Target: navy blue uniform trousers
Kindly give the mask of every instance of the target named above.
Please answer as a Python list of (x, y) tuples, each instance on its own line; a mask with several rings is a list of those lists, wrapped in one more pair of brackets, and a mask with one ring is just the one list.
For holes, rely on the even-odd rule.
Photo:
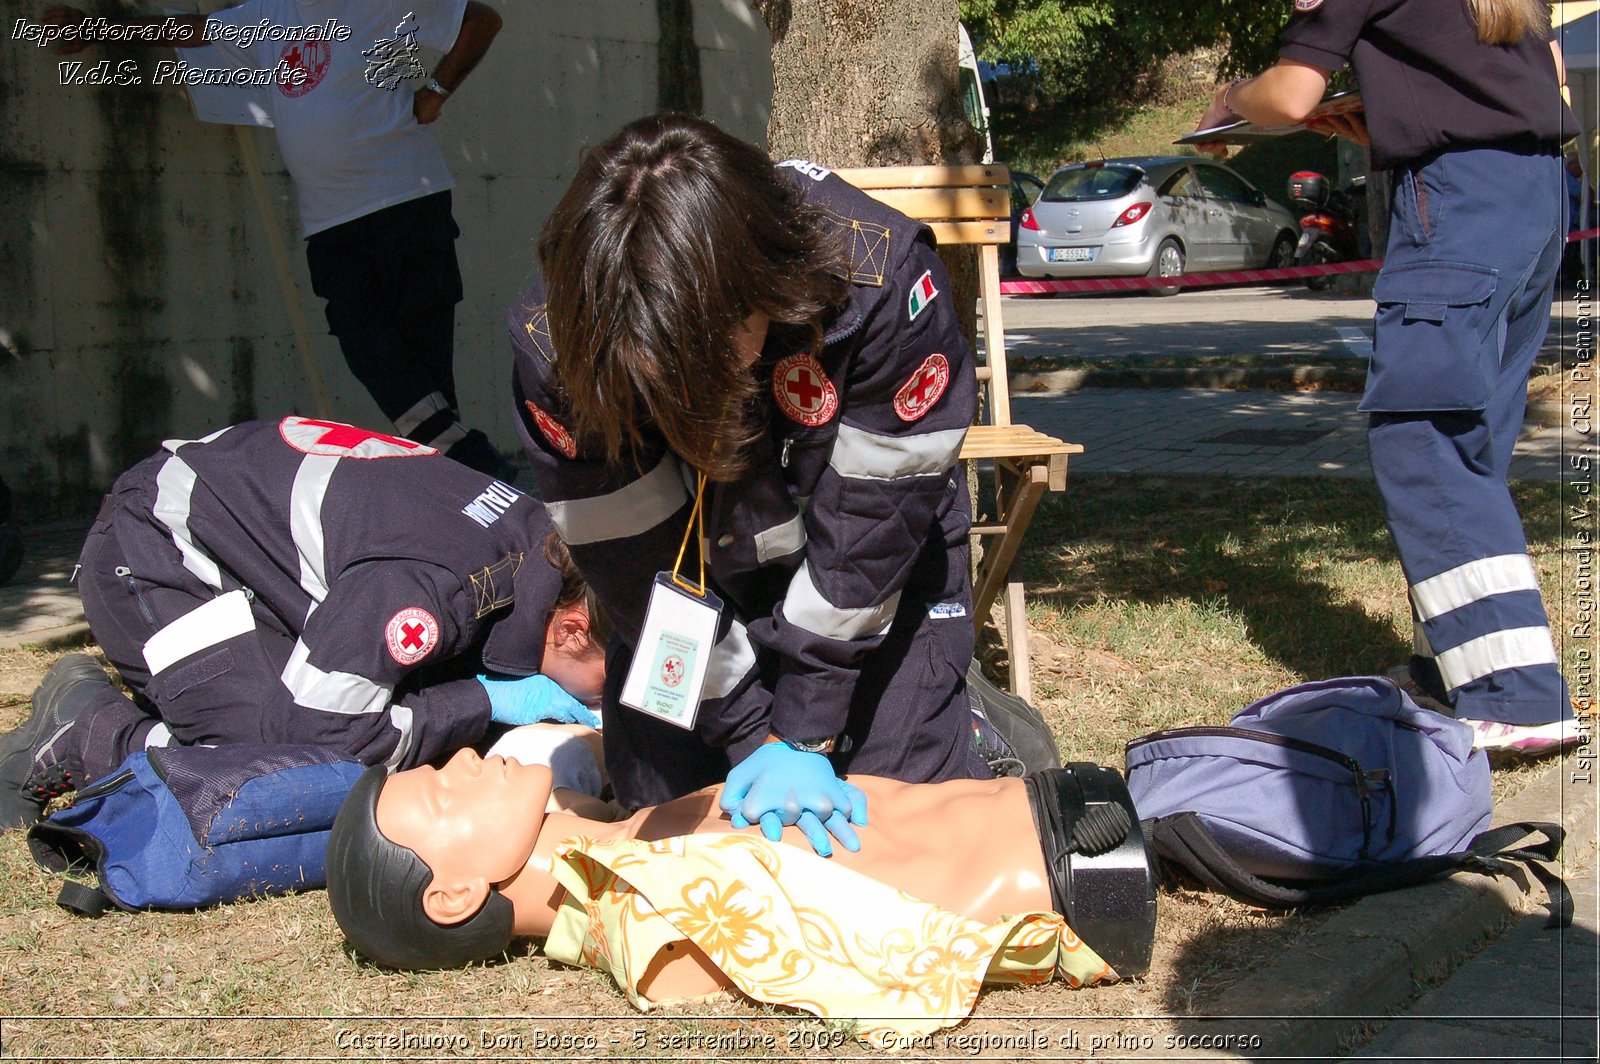
[(314, 292), (327, 300), (326, 318), (350, 369), (403, 436), (444, 450), (450, 457), (481, 472), (511, 480), (515, 474), (481, 431), (461, 425), (453, 370), (455, 309), (464, 294), (454, 245), (460, 231), (453, 218), (449, 190), (393, 205), (311, 235), (307, 240), (307, 259)]
[(1376, 287), (1375, 348), (1361, 409), (1369, 413), (1370, 459), (1391, 532), (1410, 588), (1414, 622), (1413, 674), (1430, 687), (1441, 688), (1462, 718), (1536, 725), (1572, 715), (1517, 509), (1507, 488), (1507, 472), (1524, 413), (1529, 372), (1547, 331), (1552, 292), (1566, 230), (1562, 161), (1559, 154), (1478, 148), (1446, 152), (1396, 172), (1388, 250)]

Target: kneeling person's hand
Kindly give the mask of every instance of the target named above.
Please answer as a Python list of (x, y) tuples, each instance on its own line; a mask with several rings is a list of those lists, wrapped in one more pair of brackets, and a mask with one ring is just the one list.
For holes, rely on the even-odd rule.
[(859, 851), (861, 843), (852, 825), (867, 826), (866, 797), (858, 788), (838, 778), (829, 760), (822, 754), (797, 751), (782, 741), (766, 743), (729, 772), (719, 803), (721, 809), (729, 813), (733, 826), (741, 829), (758, 822), (768, 840), (779, 841), (784, 825), (798, 826), (821, 856), (832, 854), (830, 835), (848, 850)]
[(491, 708), (490, 717), (495, 722), (516, 726), (531, 724), (544, 721), (579, 724), (598, 728), (600, 721), (595, 714), (552, 680), (542, 675), (522, 677), (499, 677), (480, 674), (477, 678), (487, 692)]

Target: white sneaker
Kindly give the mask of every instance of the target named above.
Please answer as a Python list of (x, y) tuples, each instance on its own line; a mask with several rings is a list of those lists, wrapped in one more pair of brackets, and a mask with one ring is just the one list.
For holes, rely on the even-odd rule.
[(1588, 735), (1575, 717), (1539, 725), (1517, 724), (1496, 721), (1461, 719), (1474, 730), (1474, 748), (1483, 750), (1492, 756), (1531, 758), (1558, 753), (1585, 740)]

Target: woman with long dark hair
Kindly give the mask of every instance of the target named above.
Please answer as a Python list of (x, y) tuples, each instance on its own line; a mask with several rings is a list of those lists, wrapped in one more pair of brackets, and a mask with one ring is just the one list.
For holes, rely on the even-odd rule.
[(845, 771), (923, 782), (990, 775), (975, 749), (964, 676), (974, 648), (968, 556), (969, 506), (955, 460), (977, 402), (971, 359), (929, 231), (810, 162), (774, 163), (758, 148), (688, 115), (657, 115), (636, 121), (587, 153), (538, 240), (543, 279), (512, 308), (508, 322), (516, 353), (515, 401), (539, 494), (617, 627), (605, 700), (607, 766), (619, 801), (633, 809), (726, 781), (722, 801), (736, 825), (760, 823), (769, 835), (797, 823), (823, 853), (834, 838), (854, 849), (866, 798), (837, 777)]

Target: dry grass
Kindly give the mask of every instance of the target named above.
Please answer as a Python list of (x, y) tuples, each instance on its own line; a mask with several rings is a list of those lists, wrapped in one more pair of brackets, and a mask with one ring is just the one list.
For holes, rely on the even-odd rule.
[[(310, 1058), (825, 1059), (863, 1053), (840, 1029), (733, 1000), (641, 1017), (602, 975), (552, 964), (531, 947), (498, 964), (462, 972), (394, 974), (364, 966), (347, 952), (320, 892), (180, 914), (111, 914), (92, 922), (53, 905), (58, 880), (33, 864), (18, 831), (0, 837), (0, 999), (4, 1020), (3, 1055), (36, 1059), (240, 1056)], [(1309, 677), (1379, 671), (1403, 659), (1409, 632), (1400, 575), (1368, 485), (1329, 481), (1208, 481), (1084, 477), (1038, 512), (1026, 554), (1039, 702), (1069, 757), (1120, 765), (1126, 739), (1160, 727), (1222, 721), (1255, 697)], [(1325, 919), (1326, 911), (1270, 915), (1202, 892), (1163, 891), (1154, 963), (1147, 979), (1076, 992), (1059, 985), (986, 992), (970, 1022), (924, 1048), (936, 1056), (1033, 1059), (1045, 1056), (1155, 1054), (1186, 1017), (1224, 1009), (1228, 989)], [(1555, 486), (1523, 485), (1518, 494), (1552, 610), (1560, 609), (1561, 501)], [(26, 715), (28, 693), (55, 653), (0, 651), (0, 727)], [(1538, 772), (1497, 773), (1497, 792), (1510, 792)], [(1017, 1038), (1033, 1039), (1034, 1052), (1013, 1049)], [(973, 1053), (983, 1035), (998, 1041)]]

